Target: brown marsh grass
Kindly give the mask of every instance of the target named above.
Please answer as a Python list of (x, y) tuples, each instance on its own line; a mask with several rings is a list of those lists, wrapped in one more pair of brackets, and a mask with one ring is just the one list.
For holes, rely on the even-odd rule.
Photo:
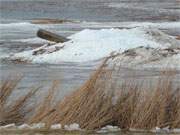
[[(48, 128), (51, 124), (61, 123), (62, 125), (66, 125), (74, 123), (78, 123), (81, 128), (89, 130), (99, 129), (107, 125), (113, 125), (118, 126), (123, 129), (128, 129), (132, 128), (141, 129), (151, 129), (157, 126), (162, 128), (168, 126), (171, 128), (180, 128), (180, 88), (178, 85), (177, 87), (173, 85), (173, 75), (163, 72), (157, 83), (148, 88), (143, 87), (135, 83), (126, 83), (119, 85), (120, 78), (113, 78), (113, 74), (118, 74), (118, 71), (110, 70), (106, 68), (106, 60), (97, 71), (91, 76), (89, 80), (78, 89), (72, 93), (56, 103), (52, 102), (54, 98), (54, 94), (57, 87), (57, 83), (54, 83), (52, 87), (47, 95), (40, 104), (36, 105), (32, 116), (25, 120), (25, 116), (27, 112), (22, 109), (28, 99), (34, 94), (34, 91), (29, 93), (21, 99), (16, 102), (10, 107), (5, 107), (5, 103), (8, 97), (11, 93), (15, 86), (17, 85), (18, 81), (6, 81), (1, 84), (0, 94), (1, 112), (0, 117), (1, 124), (16, 123), (30, 123), (28, 124), (37, 123), (45, 123)], [(9, 116), (3, 115), (5, 114)]]
[(30, 98), (35, 94), (38, 89), (34, 89), (30, 90), (30, 92), (25, 95), (21, 97), (17, 100), (14, 102), (8, 103), (8, 100), (13, 91), (18, 84), (21, 79), (22, 78), (19, 78), (15, 79), (11, 79), (2, 81), (0, 85), (0, 125), (6, 125), (12, 123), (21, 124), (26, 122), (26, 115), (28, 115), (33, 109), (31, 108), (25, 109), (25, 107), (27, 104)]

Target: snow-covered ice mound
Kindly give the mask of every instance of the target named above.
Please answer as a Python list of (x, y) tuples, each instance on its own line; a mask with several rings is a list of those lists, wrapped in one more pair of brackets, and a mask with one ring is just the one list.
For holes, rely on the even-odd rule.
[(17, 53), (8, 57), (12, 60), (17, 60), (30, 62), (35, 63), (50, 63), (57, 64), (61, 62), (84, 62), (98, 60), (108, 56), (113, 52), (121, 53), (129, 49), (134, 48), (141, 46), (146, 47), (163, 49), (170, 48), (178, 48), (180, 44), (178, 40), (156, 29), (148, 28), (134, 28), (130, 29), (109, 29), (93, 30), (87, 29), (75, 34), (68, 37), (70, 41), (64, 43), (60, 43), (52, 45), (45, 45), (39, 48), (33, 50)]
[(114, 64), (119, 67), (120, 65), (125, 66), (130, 67), (128, 66), (138, 67), (136, 68), (140, 67), (162, 68), (176, 68), (180, 69), (180, 48), (164, 48), (166, 49), (157, 48), (145, 47), (141, 46), (136, 48), (130, 49), (127, 50), (122, 53), (116, 55), (109, 58), (108, 63), (110, 66), (114, 66)]

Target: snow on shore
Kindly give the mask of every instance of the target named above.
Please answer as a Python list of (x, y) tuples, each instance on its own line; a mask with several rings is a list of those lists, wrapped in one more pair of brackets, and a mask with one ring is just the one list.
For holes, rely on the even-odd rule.
[(121, 53), (129, 49), (136, 48), (140, 46), (154, 48), (158, 49), (175, 48), (179, 48), (180, 42), (174, 38), (156, 29), (148, 28), (134, 28), (130, 29), (108, 29), (94, 30), (86, 29), (67, 38), (71, 39), (70, 41), (49, 46), (50, 45), (45, 45), (39, 48), (33, 50), (17, 53), (8, 57), (12, 60), (20, 59), (22, 61), (26, 61), (34, 63), (50, 63), (57, 64), (61, 62), (84, 62), (98, 60), (103, 58), (109, 56), (111, 52)]
[[(18, 131), (19, 130), (29, 130), (44, 129), (45, 127), (45, 123), (35, 123), (31, 125), (25, 124), (20, 125), (18, 126), (13, 123), (11, 124), (9, 124), (4, 126), (0, 126), (0, 131), (7, 130), (5, 131), (15, 129)], [(156, 127), (150, 130), (136, 129), (134, 129), (130, 128), (129, 131), (133, 133), (133, 132), (148, 133), (146, 132), (159, 133), (172, 133), (176, 134), (180, 133), (180, 129), (170, 129), (168, 125), (167, 127), (162, 128)], [(79, 124), (75, 123), (72, 124), (68, 125), (66, 125), (62, 126), (61, 124), (57, 124), (51, 125), (49, 131), (55, 130), (59, 130), (74, 131), (84, 131), (84, 130), (80, 128)], [(101, 128), (101, 129), (96, 131), (97, 133), (102, 134), (112, 132), (110, 133), (115, 132), (120, 132), (121, 130), (118, 126), (106, 125), (106, 126)]]

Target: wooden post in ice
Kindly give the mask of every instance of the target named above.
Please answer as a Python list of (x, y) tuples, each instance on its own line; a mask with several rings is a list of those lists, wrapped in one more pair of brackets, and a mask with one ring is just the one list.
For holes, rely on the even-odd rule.
[(46, 30), (40, 29), (39, 29), (37, 33), (37, 36), (43, 39), (44, 39), (58, 43), (62, 43), (70, 40), (68, 39), (67, 38), (53, 33)]

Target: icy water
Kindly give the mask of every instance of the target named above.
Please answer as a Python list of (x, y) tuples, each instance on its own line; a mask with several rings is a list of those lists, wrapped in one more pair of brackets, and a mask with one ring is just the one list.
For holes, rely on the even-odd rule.
[(180, 19), (179, 11), (180, 7), (179, 6), (179, 0), (1, 0), (1, 16), (3, 19), (18, 20), (30, 20), (34, 18), (55, 18), (68, 19), (72, 20), (73, 19), (85, 21), (108, 21), (112, 22), (119, 21), (176, 21)]
[[(12, 53), (23, 51), (38, 47), (48, 42), (36, 37), (36, 33), (39, 28), (46, 29), (55, 32), (64, 36), (67, 36), (87, 28), (95, 29), (116, 27), (121, 26), (121, 23), (130, 22), (157, 22), (155, 23), (164, 22), (176, 22), (180, 21), (180, 1), (176, 0), (152, 0), (150, 1), (144, 0), (75, 0), (6, 0), (0, 0), (0, 13), (1, 17), (0, 30), (0, 58), (1, 58)], [(59, 80), (61, 85), (60, 90), (60, 97), (61, 97), (78, 88), (84, 81), (88, 79), (90, 75), (96, 68), (97, 62), (92, 63), (60, 63), (59, 65), (39, 64), (16, 64), (8, 62), (1, 62), (0, 67), (0, 79), (6, 78), (9, 76), (24, 76), (24, 77), (17, 91), (18, 95), (23, 94), (29, 87), (37, 85), (44, 86), (46, 90), (53, 80)], [(58, 24), (30, 24), (31, 20), (42, 18), (63, 19), (72, 20), (73, 22)], [(159, 75), (158, 71), (142, 71), (137, 70), (136, 72), (137, 78), (143, 79), (148, 78), (155, 78)], [(172, 35), (180, 35), (180, 30), (175, 28), (168, 28), (163, 30)], [(125, 72), (124, 78), (130, 78), (129, 74), (131, 73), (131, 69), (123, 69), (123, 73)], [(45, 90), (41, 92), (44, 93)]]
[[(0, 58), (13, 53), (31, 49), (42, 45), (47, 42), (36, 38), (36, 33), (39, 28), (47, 29), (62, 35), (67, 36), (86, 28), (100, 29), (104, 27), (104, 25), (108, 26), (112, 22), (118, 23), (125, 22), (157, 22), (155, 23), (164, 22), (176, 22), (180, 21), (180, 0), (0, 0)], [(89, 76), (96, 68), (97, 62), (92, 63), (62, 63), (58, 65), (40, 64), (18, 64), (7, 62), (1, 62), (0, 67), (0, 80), (11, 76), (23, 75), (24, 77), (15, 94), (13, 95), (20, 95), (26, 92), (29, 87), (37, 85), (44, 86), (46, 90), (53, 80), (59, 80), (61, 85), (60, 86), (59, 94), (60, 98), (78, 88)], [(56, 24), (51, 24), (45, 25), (28, 23), (35, 19), (39, 18), (66, 19), (75, 21), (74, 23)], [(157, 78), (159, 75), (159, 71), (145, 71), (137, 70), (137, 79), (142, 80), (153, 77)], [(180, 35), (180, 30), (175, 28), (171, 29), (166, 29), (165, 31), (173, 35)], [(131, 69), (123, 69), (124, 74), (125, 72), (124, 78), (129, 78), (132, 71)], [(46, 93), (44, 89), (39, 93)], [(180, 76), (179, 72), (177, 76)]]
[[(36, 33), (39, 28), (47, 29), (62, 35), (67, 36), (86, 28), (100, 29), (106, 26), (113, 27), (114, 22), (118, 27), (118, 23), (135, 21), (138, 22), (174, 22), (180, 21), (180, 2), (177, 0), (154, 0), (149, 1), (145, 0), (76, 0), (8, 0), (0, 0), (0, 13), (1, 17), (0, 30), (0, 58), (9, 54), (38, 47), (47, 42), (36, 38)], [(86, 80), (96, 67), (95, 68), (96, 63), (62, 63), (58, 65), (38, 64), (15, 64), (7, 62), (1, 62), (0, 75), (1, 80), (8, 77), (8, 76), (23, 75), (24, 77), (20, 87), (19, 94), (23, 90), (33, 85), (40, 85), (47, 86), (52, 83), (52, 80), (60, 80), (61, 86), (61, 97), (73, 90), (77, 88)], [(37, 18), (45, 18), (64, 19), (76, 21), (75, 23), (55, 24), (41, 25), (43, 24), (34, 24), (28, 23)], [(159, 75), (154, 71), (144, 71), (141, 74), (141, 78), (146, 78)], [(179, 35), (180, 31), (174, 27), (173, 29), (166, 29), (165, 31), (173, 35)], [(129, 69), (124, 70), (128, 73)], [(140, 71), (134, 71), (138, 73)]]

